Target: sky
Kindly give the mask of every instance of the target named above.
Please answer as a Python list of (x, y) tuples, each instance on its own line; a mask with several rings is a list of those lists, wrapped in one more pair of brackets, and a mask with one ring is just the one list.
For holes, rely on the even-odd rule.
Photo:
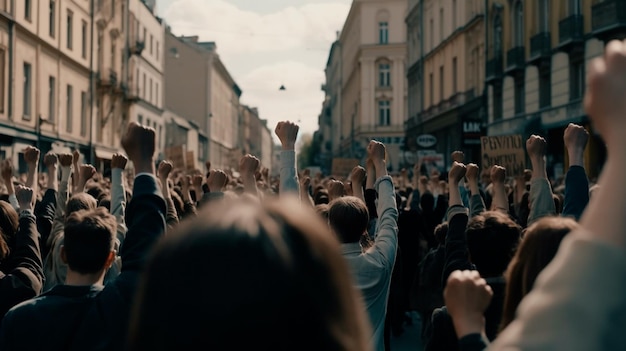
[[(351, 0), (157, 0), (157, 12), (171, 28), (175, 35), (198, 35), (201, 41), (215, 41), (220, 58), (243, 92), (240, 103), (259, 108), (260, 118), (268, 120), (268, 126), (272, 131), (279, 121), (290, 120), (300, 125), (300, 135), (311, 134), (317, 130), (318, 119), (324, 97), (321, 87), (325, 80), (324, 70), (332, 42), (336, 39), (337, 31), (341, 30), (350, 8)], [(281, 85), (287, 88), (283, 91), (278, 90)]]

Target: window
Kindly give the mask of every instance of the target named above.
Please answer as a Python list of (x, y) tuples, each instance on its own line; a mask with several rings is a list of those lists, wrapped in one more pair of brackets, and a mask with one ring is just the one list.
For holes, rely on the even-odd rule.
[(386, 100), (382, 100), (378, 102), (379, 108), (379, 125), (384, 126), (389, 126), (391, 121), (390, 122), (391, 117), (390, 110), (390, 101)]
[(137, 118), (138, 124), (142, 125), (143, 123), (143, 117), (142, 115), (138, 115), (138, 120)]
[(441, 7), (440, 11), (439, 28), (439, 38), (440, 42), (444, 40), (445, 39), (444, 32), (444, 9), (442, 8)]
[(571, 60), (570, 65), (570, 101), (574, 101), (582, 98), (584, 93), (585, 83), (585, 78), (584, 63), (582, 59), (578, 59), (576, 60)]
[(30, 63), (23, 63), (23, 113), (24, 119), (29, 120), (31, 115), (32, 95), (32, 67)]
[(542, 66), (539, 71), (539, 107), (542, 108), (550, 107), (551, 103), (551, 71), (550, 66)]
[(5, 97), (5, 51), (4, 49), (0, 49), (0, 113), (4, 113)]
[(149, 80), (149, 100), (148, 100), (151, 104), (153, 101), (153, 82), (151, 77)]
[(452, 78), (452, 90), (453, 88), (452, 94), (456, 94), (457, 92), (457, 78), (458, 80), (457, 73), (458, 75), (457, 68), (457, 59), (455, 56), (452, 61), (452, 73), (453, 77)]
[(524, 76), (522, 75), (515, 77), (514, 88), (514, 107), (515, 115), (523, 114), (525, 110), (525, 105)]
[(444, 93), (445, 95), (444, 84), (444, 66), (442, 65), (439, 70), (439, 76), (440, 80), (439, 85), (439, 100), (441, 101), (445, 99)]
[(160, 44), (157, 40), (156, 42), (156, 60), (159, 61), (160, 57)]
[(29, 21), (31, 21), (31, 20), (32, 8), (31, 10), (32, 5), (31, 0), (24, 0), (24, 9), (25, 19)]
[(143, 83), (142, 88), (143, 94), (142, 94), (145, 101), (146, 98), (147, 84), (146, 85), (147, 81), (146, 75), (144, 72), (143, 77)]
[(389, 29), (388, 22), (380, 22), (379, 25), (379, 44), (388, 44), (389, 40)]
[(80, 135), (84, 137), (85, 136), (87, 135), (88, 120), (87, 115), (87, 93), (85, 92), (81, 92), (81, 118)]
[(391, 68), (389, 63), (380, 63), (379, 66), (379, 86), (382, 87), (388, 87), (391, 85), (390, 82), (390, 78)]
[(69, 10), (67, 12), (67, 39), (66, 37), (67, 44), (67, 48), (71, 50), (72, 50), (73, 44), (73, 12)]
[(496, 82), (493, 86), (493, 115), (494, 121), (502, 120), (503, 116), (503, 88), (501, 82)]
[(56, 80), (54, 76), (49, 76), (49, 95), (48, 100), (49, 98), (48, 104), (49, 102), (48, 111), (48, 121), (55, 123), (54, 122), (56, 113)]
[(116, 68), (116, 52), (117, 52), (115, 43), (112, 43), (111, 50), (111, 64), (110, 69), (111, 67), (112, 72), (114, 72)]
[(520, 47), (524, 46), (524, 15), (523, 4), (521, 0), (517, 0), (515, 4), (513, 12), (513, 21), (514, 29), (513, 27), (514, 43), (514, 47)]
[(147, 28), (144, 27), (143, 30), (143, 35), (142, 39), (144, 42), (144, 44), (147, 38)]
[(110, 0), (111, 2), (111, 17), (112, 19), (115, 18), (116, 12), (116, 1), (114, 0)]
[(503, 50), (503, 34), (502, 19), (499, 15), (495, 17), (494, 22), (494, 39), (493, 37), (494, 45), (494, 56), (497, 57), (501, 57)]
[(82, 58), (86, 59), (87, 57), (87, 22), (83, 20), (82, 22), (81, 29), (81, 52)]
[(151, 127), (151, 122), (149, 118), (147, 118), (146, 121), (146, 125), (147, 127)]
[(73, 88), (71, 85), (67, 85), (66, 98), (66, 132), (71, 133), (73, 129)]
[(452, 25), (454, 30), (456, 30), (457, 26), (457, 4), (456, 0), (453, 0), (452, 3)]
[(152, 33), (150, 36), (150, 42), (149, 47), (150, 55), (153, 55), (153, 49), (154, 39)]
[(581, 5), (580, 0), (568, 0), (567, 5), (568, 3), (568, 13), (571, 15), (577, 15), (581, 14)]
[(434, 104), (434, 80), (433, 73), (430, 73), (429, 78), (429, 84), (430, 90), (429, 88), (430, 102), (430, 106), (433, 106)]
[(539, 0), (538, 13), (537, 19), (538, 21), (538, 28), (540, 33), (549, 32), (550, 4), (549, 6), (550, 0)]
[(434, 36), (434, 22), (432, 18), (430, 20), (430, 44), (431, 50), (434, 49), (435, 45)]
[(160, 97), (159, 92), (159, 85), (157, 81), (155, 84), (155, 89), (156, 101), (155, 106), (159, 106)]
[(50, 37), (54, 38), (55, 37), (56, 27), (56, 1), (54, 0), (50, 0), (49, 5), (49, 33)]

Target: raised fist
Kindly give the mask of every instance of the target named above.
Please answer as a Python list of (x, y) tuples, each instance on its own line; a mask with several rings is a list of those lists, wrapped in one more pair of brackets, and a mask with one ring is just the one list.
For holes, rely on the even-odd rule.
[(289, 121), (284, 121), (278, 123), (275, 129), (275, 132), (281, 142), (283, 149), (290, 150), (294, 149), (299, 129), (299, 126)]
[(240, 159), (239, 169), (242, 174), (249, 175), (255, 175), (258, 170), (259, 170), (260, 166), (260, 162), (258, 158), (249, 154), (244, 156)]
[(116, 169), (120, 169), (124, 170), (126, 166), (128, 160), (125, 156), (121, 154), (115, 153), (112, 157), (111, 164), (111, 168)]
[(589, 134), (586, 129), (581, 126), (571, 123), (570, 123), (566, 129), (564, 133), (564, 141), (565, 145), (568, 150), (574, 150), (583, 151), (585, 148), (589, 138)]
[(464, 153), (461, 151), (454, 151), (451, 155), (452, 161), (455, 162), (463, 163), (464, 161)]
[(476, 332), (480, 333), (484, 325), (484, 312), (490, 304), (493, 293), (490, 287), (477, 271), (462, 271), (456, 270), (448, 278), (446, 287), (444, 293), (445, 304), (452, 319), (457, 333), (461, 337)]
[(367, 150), (368, 156), (373, 161), (375, 162), (380, 161), (384, 161), (385, 159), (386, 153), (386, 149), (384, 144), (380, 142), (373, 140), (368, 144)]
[(350, 179), (351, 181), (361, 187), (364, 183), (366, 178), (366, 169), (361, 166), (357, 166), (355, 167), (354, 167), (350, 175)]
[(173, 169), (173, 166), (171, 162), (167, 161), (163, 161), (159, 163), (157, 173), (159, 178), (162, 179), (167, 179)]
[(209, 171), (211, 170), (211, 167), (212, 165), (210, 161), (206, 161), (205, 164), (206, 170)]
[(497, 184), (503, 184), (506, 178), (506, 170), (504, 167), (496, 165), (491, 166), (490, 174), (490, 178), (492, 183)]
[(202, 187), (203, 179), (204, 181), (203, 176), (199, 175), (194, 175), (192, 178), (192, 184), (195, 188), (199, 188)]
[(543, 137), (535, 135), (531, 135), (526, 143), (526, 148), (530, 158), (542, 158), (546, 155), (547, 143)]
[(70, 154), (60, 154), (58, 155), (59, 161), (62, 167), (68, 167), (72, 166), (73, 158), (74, 157)]
[(182, 175), (181, 178), (181, 185), (182, 189), (188, 191), (192, 184), (192, 177), (187, 175)]
[(466, 172), (466, 177), (469, 182), (474, 183), (472, 182), (478, 183), (479, 171), (480, 173), (478, 165), (474, 164), (475, 163), (471, 163), (466, 166), (467, 171)]
[(467, 169), (465, 165), (461, 163), (457, 162), (454, 162), (449, 172), (449, 180), (450, 182), (459, 183), (464, 176), (465, 176)]
[(328, 190), (329, 198), (331, 201), (338, 198), (342, 197), (346, 195), (345, 191), (345, 187), (343, 183), (343, 182), (336, 180), (331, 180), (328, 186)]
[(129, 158), (134, 164), (141, 163), (152, 162), (155, 153), (156, 141), (155, 132), (152, 128), (141, 126), (135, 122), (131, 122), (128, 127), (126, 134), (123, 137), (121, 143)]
[(74, 150), (72, 154), (72, 161), (74, 164), (78, 164), (80, 157), (80, 152), (78, 150)]
[(93, 177), (96, 173), (94, 166), (88, 164), (84, 164), (79, 167), (79, 173), (80, 179), (84, 182), (86, 182)]
[(228, 178), (227, 174), (223, 171), (218, 169), (219, 170), (212, 170), (209, 174), (207, 180), (207, 184), (211, 192), (223, 192), (225, 187), (228, 182)]
[(24, 151), (24, 159), (26, 163), (30, 165), (34, 165), (38, 163), (39, 161), (40, 154), (40, 150), (34, 147), (28, 146)]
[(21, 210), (29, 209), (33, 210), (34, 197), (34, 193), (33, 189), (19, 185), (16, 188), (16, 196)]
[(2, 179), (6, 182), (11, 182), (13, 177), (14, 169), (11, 159), (7, 159), (2, 162), (1, 166), (1, 170)]
[(304, 190), (308, 191), (309, 188), (311, 183), (311, 179), (309, 176), (305, 176), (300, 179), (300, 185), (302, 190)]

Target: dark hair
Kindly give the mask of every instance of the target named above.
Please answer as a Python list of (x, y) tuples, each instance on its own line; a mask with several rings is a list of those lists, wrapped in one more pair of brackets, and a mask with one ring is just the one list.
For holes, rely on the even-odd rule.
[(433, 194), (429, 192), (426, 192), (420, 196), (420, 206), (423, 213), (430, 214), (434, 212), (435, 200), (435, 199)]
[(532, 289), (536, 279), (541, 272), (552, 260), (556, 254), (563, 238), (570, 232), (579, 228), (579, 224), (571, 218), (557, 217), (543, 217), (528, 227), (516, 253), (509, 265), (506, 274), (507, 282), (503, 310), (503, 314), (500, 327), (501, 330), (513, 321), (518, 306), (521, 301)]
[(520, 240), (521, 228), (507, 215), (497, 211), (487, 211), (472, 218), (469, 222), (466, 230), (468, 249), (471, 261), (483, 277), (490, 277), (502, 275), (510, 261)]
[(106, 208), (110, 213), (111, 211), (111, 198), (107, 196), (105, 197), (104, 197), (98, 201), (98, 207)]
[(13, 245), (19, 224), (19, 219), (16, 211), (8, 202), (0, 201), (0, 260), (4, 259), (10, 254), (10, 249)]
[(67, 215), (77, 211), (84, 210), (92, 210), (97, 207), (97, 203), (96, 199), (92, 196), (86, 193), (80, 193), (72, 195), (68, 201), (67, 205), (66, 210)]
[(367, 208), (364, 202), (359, 198), (351, 196), (345, 196), (333, 200), (329, 205), (329, 223), (336, 233), (342, 243), (352, 243), (359, 242), (363, 234), (367, 229), (369, 221), (369, 216)]
[(66, 220), (64, 231), (64, 241), (63, 243), (65, 255), (69, 268), (81, 274), (93, 274), (103, 269), (110, 253), (114, 248), (114, 244), (116, 228), (116, 219), (104, 207), (91, 210), (81, 210), (71, 213)]
[(107, 194), (103, 187), (98, 184), (93, 184), (88, 187), (85, 192), (90, 195), (99, 202), (100, 201), (107, 196)]
[(447, 222), (443, 222), (435, 227), (434, 232), (434, 236), (436, 240), (439, 245), (444, 245), (445, 243), (445, 239), (447, 235), (448, 231), (448, 224)]
[[(320, 219), (311, 209), (300, 206), (297, 200), (281, 198), (279, 202), (267, 202), (264, 207), (257, 202), (237, 198), (218, 204), (207, 204), (202, 214), (176, 228), (174, 233), (158, 244), (144, 269), (131, 317), (129, 336), (129, 350), (221, 350), (225, 349), (240, 350), (366, 350), (369, 336), (364, 308), (352, 285), (347, 265), (340, 252), (339, 244)], [(188, 298), (202, 293), (202, 298), (195, 299)]]

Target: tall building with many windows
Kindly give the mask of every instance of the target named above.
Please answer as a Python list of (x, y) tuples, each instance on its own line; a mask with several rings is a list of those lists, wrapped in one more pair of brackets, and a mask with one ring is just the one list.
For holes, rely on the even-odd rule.
[(317, 134), (327, 151), (332, 150), (332, 157), (345, 157), (365, 159), (367, 143), (372, 139), (380, 140), (387, 144), (389, 167), (393, 170), (398, 170), (400, 164), (399, 155), (404, 138), (404, 123), (406, 118), (407, 93), (405, 72), (406, 66), (406, 29), (405, 20), (408, 3), (404, 0), (382, 0), (372, 1), (354, 0), (342, 31), (332, 47), (327, 67), (327, 81), (324, 87), (327, 96), (323, 114), (331, 114), (322, 121), (332, 127), (332, 135)]
[(569, 122), (582, 124), (590, 130), (592, 137), (585, 157), (586, 167), (592, 177), (598, 174), (605, 158), (604, 147), (585, 114), (582, 101), (585, 88), (585, 68), (590, 60), (602, 54), (606, 42), (612, 38), (626, 38), (626, 2), (619, 0), (567, 0), (553, 1), (545, 0), (523, 1), (489, 0), (488, 4), (487, 31), (488, 48), (487, 53), (486, 80), (488, 84), (488, 134), (495, 135), (519, 133), (526, 137), (534, 133), (546, 136), (548, 140), (548, 156), (549, 174), (557, 178), (563, 175), (568, 166), (562, 139), (563, 132)]

